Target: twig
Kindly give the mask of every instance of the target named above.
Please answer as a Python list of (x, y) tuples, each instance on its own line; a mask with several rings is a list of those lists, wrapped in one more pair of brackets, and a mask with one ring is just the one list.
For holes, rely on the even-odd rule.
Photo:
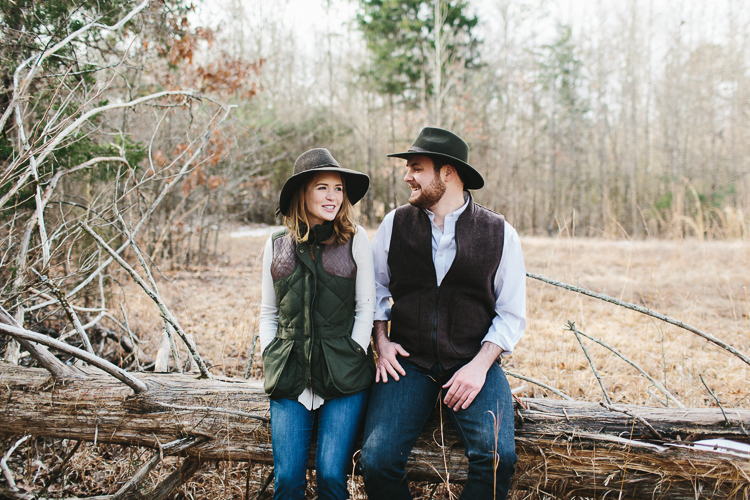
[(15, 444), (5, 453), (3, 457), (0, 461), (0, 466), (11, 490), (18, 491), (17, 487), (12, 474), (7, 465), (7, 461), (16, 449), (19, 446), (29, 438), (32, 436), (26, 435), (15, 442)]
[[(165, 198), (167, 194), (178, 181), (187, 173), (192, 162), (201, 152), (209, 140), (213, 133), (227, 118), (231, 109), (237, 106), (228, 106), (224, 115), (214, 127), (207, 127), (203, 135), (201, 143), (195, 150), (192, 156), (186, 160), (178, 173), (173, 176), (171, 181), (163, 187), (159, 195), (138, 223), (131, 233), (133, 237), (138, 234), (139, 230)], [(80, 291), (86, 286), (98, 275), (111, 264), (114, 258), (109, 256), (101, 265), (70, 292), (66, 294), (66, 298), (70, 298)], [(54, 304), (57, 301), (54, 300), (35, 305), (28, 308), (29, 312)], [(116, 251), (118, 255), (126, 249), (130, 244), (130, 239), (121, 245)], [(4, 204), (5, 197), (0, 202), (0, 208)]]
[(54, 281), (45, 275), (37, 273), (41, 279), (43, 283), (47, 285), (55, 296), (65, 311), (69, 319), (74, 326), (80, 337), (87, 351), (94, 354), (93, 348), (82, 324), (76, 313), (70, 305), (64, 295)]
[(68, 344), (44, 335), (21, 328), (0, 323), (0, 331), (4, 331), (14, 337), (38, 343), (55, 348), (81, 359), (113, 376), (130, 387), (136, 394), (148, 391), (146, 384), (110, 362), (88, 352), (74, 347)]
[[(48, 351), (44, 346), (40, 346), (26, 340), (20, 339), (16, 339), (20, 345), (30, 353), (35, 360), (55, 378), (66, 378), (73, 377), (79, 374), (78, 369), (74, 367), (66, 365)], [(0, 324), (5, 324), (16, 327), (23, 326), (17, 321), (0, 305)]]
[(164, 320), (169, 322), (175, 329), (182, 339), (199, 368), (201, 374), (201, 378), (212, 378), (205, 364), (197, 351), (189, 341), (186, 334), (178, 323), (174, 318), (159, 295), (158, 295), (151, 289), (131, 266), (126, 262), (95, 232), (83, 222), (79, 222), (79, 226), (96, 240), (98, 244), (112, 256), (131, 276), (146, 293), (158, 306)]
[(204, 411), (222, 413), (230, 414), (244, 417), (259, 420), (265, 423), (271, 422), (269, 418), (258, 415), (237, 410), (231, 410), (222, 408), (208, 407), (197, 407), (177, 405), (155, 401), (154, 403), (168, 408), (195, 411)]
[(252, 369), (254, 364), (255, 354), (256, 345), (259, 337), (257, 330), (254, 336), (250, 353), (250, 359), (248, 363), (248, 366), (246, 370), (244, 378), (249, 379), (252, 373)]
[[(134, 107), (140, 104), (163, 97), (167, 97), (179, 95), (183, 96), (187, 99), (197, 99), (201, 96), (191, 91), (163, 91), (148, 95), (123, 103), (113, 103), (92, 109), (82, 114), (62, 131), (57, 134), (54, 138), (46, 143), (36, 160), (36, 165), (42, 165), (46, 158), (54, 152), (65, 138), (79, 128), (90, 119), (98, 114), (117, 109)], [(19, 179), (14, 185), (0, 200), (0, 208), (2, 208), (8, 200), (18, 192), (31, 174), (30, 167)], [(22, 156), (15, 162), (18, 163), (26, 158)]]
[[(680, 408), (685, 408), (685, 406), (661, 384), (648, 374), (637, 364), (626, 357), (616, 349), (602, 341), (592, 337), (579, 330), (577, 330), (579, 334), (608, 349), (621, 359), (635, 368), (642, 374), (658, 389), (667, 397), (667, 403), (670, 399)], [(664, 405), (668, 407), (670, 405), (666, 404)]]
[(164, 456), (168, 456), (172, 454), (178, 453), (194, 445), (203, 438), (185, 437), (173, 441), (162, 446), (158, 443), (158, 450), (151, 459), (144, 464), (112, 497), (112, 500), (120, 500), (131, 491), (163, 460)]
[(142, 371), (139, 358), (139, 347), (135, 340), (129, 324), (128, 318), (123, 306), (121, 302), (119, 305), (121, 311), (123, 315), (125, 329), (129, 337), (131, 343), (133, 347), (133, 354), (136, 363), (136, 367), (138, 371)]
[(274, 477), (274, 471), (272, 468), (267, 477), (264, 481), (256, 496), (256, 500), (259, 500), (261, 497), (265, 492), (269, 486)]
[[(88, 322), (82, 325), (84, 331), (89, 329), (95, 326), (103, 319), (108, 315), (104, 312), (100, 312), (98, 315)], [(76, 330), (75, 329), (72, 331), (67, 331), (60, 336), (58, 340), (64, 340), (73, 334)]]
[(607, 403), (607, 404), (611, 404), (611, 400), (595, 365), (580, 337), (579, 333), (575, 326), (574, 322), (568, 320), (567, 328), (574, 333), (583, 351), (589, 362), (595, 376), (603, 392), (604, 397)]
[[(155, 295), (159, 295), (158, 288), (152, 273), (139, 247), (132, 234), (129, 230), (125, 221), (117, 208), (117, 204), (115, 202), (114, 209), (123, 228), (123, 232), (131, 244), (131, 247), (145, 272), (151, 288)], [(178, 351), (174, 339), (172, 332), (172, 328), (168, 321), (164, 320), (166, 336), (168, 336), (173, 356), (175, 360), (175, 364), (179, 373), (183, 372)]]
[(531, 273), (527, 273), (528, 277), (539, 280), (546, 283), (586, 295), (651, 316), (691, 332), (703, 338), (736, 356), (749, 365), (750, 365), (750, 358), (719, 339), (708, 333), (702, 331), (692, 326), (664, 315), (632, 303), (625, 302), (606, 295), (597, 293), (586, 289), (561, 282)]
[(727, 416), (721, 403), (718, 398), (706, 383), (701, 373), (699, 377), (701, 381), (710, 394), (714, 399), (718, 405), (725, 419), (725, 427), (728, 428), (732, 426)]
[(529, 377), (512, 372), (513, 371), (504, 370), (505, 374), (524, 381), (537, 385), (546, 389), (550, 391), (564, 399), (570, 401), (574, 401), (574, 399), (561, 391), (549, 385)]
[(163, 481), (152, 490), (146, 494), (137, 496), (138, 500), (163, 500), (173, 495), (174, 491), (191, 478), (201, 467), (203, 463), (199, 458), (189, 457), (183, 461), (182, 465), (175, 470)]
[(59, 475), (64, 469), (67, 464), (73, 456), (77, 451), (82, 441), (78, 440), (74, 446), (72, 450), (70, 450), (61, 463), (58, 465), (49, 473), (47, 482), (41, 490), (37, 495), (40, 498), (44, 496), (49, 488), (56, 480)]
[[(44, 61), (78, 37), (94, 27), (104, 30), (118, 30), (137, 14), (149, 5), (150, 0), (145, 0), (115, 24), (111, 26), (100, 24), (98, 20), (87, 24), (78, 29), (50, 48), (46, 50), (41, 54), (31, 56), (20, 64), (16, 69), (13, 76), (14, 86), (14, 93), (11, 101), (0, 119), (0, 130), (2, 130), (11, 112), (12, 112), (36, 73), (37, 69), (41, 67)], [(18, 79), (21, 71), (36, 59), (30, 70), (19, 88)]]
[(663, 436), (645, 419), (634, 412), (626, 408), (620, 408), (615, 406), (611, 404), (607, 404), (600, 402), (601, 406), (611, 411), (620, 412), (632, 417), (640, 422), (645, 426), (653, 433), (656, 438), (663, 441)]
[(648, 389), (647, 387), (647, 392), (649, 395), (655, 399), (665, 407), (669, 407), (668, 403), (664, 401), (653, 392), (652, 391), (650, 386)]
[(576, 433), (575, 436), (580, 438), (609, 442), (618, 443), (626, 447), (641, 448), (651, 449), (660, 452), (665, 452), (668, 448), (647, 442), (633, 440), (607, 434), (581, 433)]

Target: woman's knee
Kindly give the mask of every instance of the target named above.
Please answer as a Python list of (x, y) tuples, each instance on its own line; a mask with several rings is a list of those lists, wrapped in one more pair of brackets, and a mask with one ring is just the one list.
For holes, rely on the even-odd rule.
[(274, 487), (275, 493), (274, 498), (304, 498), (304, 494), (306, 486), (306, 472), (303, 468), (301, 472), (296, 468), (288, 468), (275, 465), (274, 470)]
[(330, 491), (347, 491), (347, 486), (348, 476), (345, 470), (337, 467), (319, 467), (316, 471), (316, 478), (319, 495), (321, 490)]

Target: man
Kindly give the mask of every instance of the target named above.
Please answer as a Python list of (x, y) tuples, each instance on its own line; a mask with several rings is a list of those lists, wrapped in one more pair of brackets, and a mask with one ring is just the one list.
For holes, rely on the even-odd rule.
[(501, 216), (475, 203), (467, 190), (483, 188), (482, 176), (468, 164), (468, 146), (461, 138), (447, 130), (425, 127), (407, 152), (387, 155), (407, 160), (405, 181), (412, 189), (408, 204), (388, 213), (372, 241), (376, 280), (376, 308), (373, 335), (378, 357), (376, 383), (371, 392), (364, 437), (361, 462), (367, 496), (372, 500), (398, 500), (411, 498), (405, 471), (406, 459), (439, 397), (463, 440), (469, 462), (468, 479), (461, 496), (464, 500), (506, 498), (517, 457), (515, 453), (512, 398), (506, 377), (496, 361), (501, 354), (511, 352), (525, 329), (525, 270), (518, 234)]

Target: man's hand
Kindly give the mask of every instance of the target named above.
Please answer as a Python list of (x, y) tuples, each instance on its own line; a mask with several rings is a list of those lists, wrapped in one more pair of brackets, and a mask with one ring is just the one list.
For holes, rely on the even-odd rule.
[(487, 371), (503, 351), (499, 346), (490, 342), (484, 342), (480, 351), (470, 362), (455, 372), (449, 381), (441, 387), (448, 390), (444, 399), (444, 403), (455, 411), (468, 408), (479, 393), (485, 383)]
[(397, 343), (389, 341), (386, 332), (386, 321), (374, 321), (373, 335), (375, 342), (375, 347), (378, 354), (378, 358), (376, 370), (376, 383), (380, 381), (387, 383), (389, 373), (394, 380), (399, 381), (399, 374), (404, 377), (406, 372), (397, 360), (397, 355), (408, 357), (409, 353), (403, 349), (401, 345)]

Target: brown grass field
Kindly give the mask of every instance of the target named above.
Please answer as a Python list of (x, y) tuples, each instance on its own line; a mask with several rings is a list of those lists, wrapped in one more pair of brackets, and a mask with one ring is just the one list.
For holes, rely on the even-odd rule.
[[(507, 369), (551, 385), (577, 399), (600, 401), (602, 392), (574, 335), (563, 326), (572, 320), (580, 330), (613, 346), (666, 386), (688, 407), (716, 406), (716, 402), (700, 381), (700, 375), (725, 407), (750, 407), (750, 366), (694, 334), (623, 308), (528, 278), (527, 308), (528, 328), (514, 353), (503, 360)], [(529, 237), (522, 238), (527, 271), (586, 288), (650, 308), (712, 334), (746, 354), (750, 352), (750, 241), (647, 240), (641, 241)], [(199, 350), (215, 374), (243, 377), (250, 358), (259, 305), (261, 251), (268, 236), (231, 238), (228, 234), (220, 238), (217, 259), (203, 267), (163, 269), (157, 277), (160, 292), (185, 329), (195, 335)], [(604, 348), (586, 340), (587, 347), (614, 402), (663, 406), (652, 394), (662, 397), (641, 374)], [(179, 497), (219, 499), (244, 497), (247, 475), (246, 464), (219, 464), (205, 466)], [(163, 326), (155, 306), (133, 283), (123, 281), (120, 290), (132, 325), (147, 354), (155, 356)], [(74, 475), (83, 481), (91, 476), (95, 463), (116, 450), (90, 446), (72, 465)], [(131, 450), (121, 466), (108, 469), (99, 485), (113, 484), (126, 479), (138, 460)], [(558, 397), (538, 386), (509, 377), (511, 385), (524, 397)], [(416, 489), (421, 498), (448, 498), (442, 487), (433, 493), (425, 484)], [(251, 498), (265, 472), (256, 466), (249, 471)], [(353, 498), (364, 498), (358, 479), (352, 485)], [(257, 357), (253, 377), (263, 376)]]

